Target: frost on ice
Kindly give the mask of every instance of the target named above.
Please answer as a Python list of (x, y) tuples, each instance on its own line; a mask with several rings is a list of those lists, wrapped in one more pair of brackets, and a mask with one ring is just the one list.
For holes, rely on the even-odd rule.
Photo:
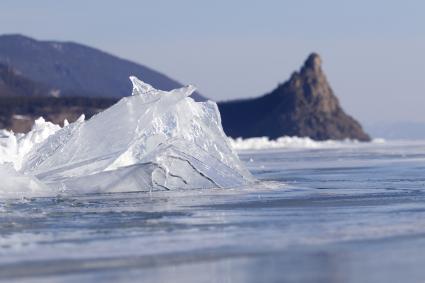
[(218, 108), (214, 102), (196, 102), (188, 97), (195, 90), (193, 85), (170, 91), (160, 91), (134, 77), (130, 77), (133, 84), (133, 95), (122, 99), (118, 103), (87, 121), (82, 117), (77, 121), (61, 128), (43, 120), (38, 121), (31, 132), (24, 136), (6, 135), (0, 139), (0, 163), (12, 162), (14, 167), (0, 168), (0, 175), (13, 175), (32, 182), (34, 187), (46, 187), (59, 193), (68, 192), (76, 193), (153, 190), (166, 190), (184, 188), (234, 187), (252, 182), (253, 178), (244, 167), (231, 147), (222, 129)]

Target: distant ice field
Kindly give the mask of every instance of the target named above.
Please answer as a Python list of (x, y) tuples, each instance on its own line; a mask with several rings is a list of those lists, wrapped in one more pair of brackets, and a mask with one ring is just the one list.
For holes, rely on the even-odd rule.
[(0, 281), (9, 282), (167, 282), (425, 282), (425, 141), (381, 141), (372, 143), (342, 142), (331, 145), (303, 146), (238, 150), (241, 160), (259, 182), (250, 185), (223, 189), (197, 189), (149, 192), (93, 194), (0, 200)]

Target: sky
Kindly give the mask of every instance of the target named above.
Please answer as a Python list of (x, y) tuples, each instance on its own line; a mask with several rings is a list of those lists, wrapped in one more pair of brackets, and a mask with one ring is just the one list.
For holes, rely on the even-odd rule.
[(425, 16), (425, 1), (419, 0), (392, 1), (368, 0), (345, 1), (341, 0), (244, 1), (218, 0), (141, 1), (123, 0), (118, 1), (82, 0), (65, 1), (49, 0), (1, 0), (0, 5), (0, 34), (19, 33), (42, 40), (72, 41), (88, 45), (153, 68), (185, 84), (195, 84), (203, 95), (218, 101), (260, 96), (273, 90), (278, 84), (287, 80), (293, 71), (298, 70), (310, 52), (321, 54), (324, 70), (333, 89), (345, 110), (363, 123), (395, 122), (400, 121), (425, 122)]

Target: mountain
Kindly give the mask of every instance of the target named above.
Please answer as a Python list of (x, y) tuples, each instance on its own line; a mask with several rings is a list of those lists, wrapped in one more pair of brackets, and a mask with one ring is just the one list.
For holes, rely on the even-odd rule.
[[(13, 68), (16, 72), (33, 81), (47, 86), (53, 90), (55, 94), (63, 95), (76, 94), (80, 96), (99, 97), (119, 97), (128, 96), (131, 89), (131, 84), (128, 78), (131, 74), (137, 76), (157, 88), (167, 90), (182, 87), (180, 83), (164, 75), (145, 66), (128, 61), (90, 47), (71, 42), (41, 41), (20, 35), (0, 35), (0, 62)], [(196, 92), (193, 97), (197, 100), (206, 100)]]
[(11, 129), (15, 132), (28, 132), (31, 128), (35, 119), (41, 116), (54, 123), (58, 124), (62, 124), (64, 120), (75, 121), (83, 112), (88, 119), (95, 114), (110, 106), (116, 102), (118, 98), (90, 97), (84, 97), (84, 93), (77, 93), (83, 95), (77, 98), (72, 91), (67, 91), (65, 97), (54, 97), (56, 89), (52, 89), (41, 83), (35, 82), (23, 76), (18, 72), (9, 66), (0, 63), (0, 129), (5, 128)]
[[(162, 74), (148, 68), (83, 45), (68, 42), (46, 41), (39, 41), (20, 35), (2, 35), (0, 41), (0, 128), (5, 127), (21, 132), (29, 129), (34, 119), (41, 115), (56, 123), (61, 123), (65, 117), (71, 122), (84, 112), (89, 117), (114, 103), (119, 97), (128, 96), (131, 86), (128, 75), (136, 75), (157, 88), (167, 90), (180, 87), (179, 83)], [(324, 74), (319, 55), (311, 54), (307, 59), (299, 72), (295, 72), (288, 81), (280, 85), (273, 91), (258, 98), (218, 103), (221, 114), (223, 127), (228, 135), (234, 137), (247, 137), (266, 136), (273, 138), (284, 136), (294, 136), (309, 137), (317, 140), (350, 138), (365, 141), (371, 140), (358, 122), (343, 111)], [(196, 92), (193, 97), (197, 100), (206, 100)]]
[(307, 59), (299, 72), (294, 72), (288, 81), (280, 85), (273, 91), (259, 98), (225, 102), (219, 104), (224, 129), (227, 135), (234, 137), (247, 137), (267, 136), (271, 138), (276, 138), (282, 136), (292, 136), (309, 137), (316, 140), (337, 139), (356, 139), (362, 141), (369, 141), (370, 137), (364, 132), (360, 124), (353, 118), (344, 112), (332, 90), (322, 69), (322, 61), (318, 54), (312, 53)]
[(49, 91), (47, 87), (43, 86), (42, 84), (36, 83), (24, 77), (18, 73), (14, 69), (7, 65), (0, 63), (0, 96), (37, 96), (48, 95)]

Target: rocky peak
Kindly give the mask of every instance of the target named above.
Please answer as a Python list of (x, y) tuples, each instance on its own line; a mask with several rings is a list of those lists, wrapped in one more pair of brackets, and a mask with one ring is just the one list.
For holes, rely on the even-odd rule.
[(275, 138), (286, 135), (291, 136), (307, 136), (317, 140), (332, 139), (343, 139), (348, 138), (366, 141), (371, 138), (363, 131), (360, 124), (344, 112), (330, 86), (322, 67), (322, 60), (318, 54), (312, 52), (298, 71), (294, 72), (288, 81), (280, 85), (270, 93), (256, 99), (228, 103), (219, 105), (223, 120), (223, 125), (227, 134), (234, 137), (266, 136)]
[(313, 108), (318, 111), (330, 113), (336, 110), (339, 104), (337, 97), (334, 95), (332, 90), (322, 69), (322, 61), (320, 57), (317, 53), (311, 53), (308, 57), (301, 68), (299, 72), (294, 72), (287, 84), (284, 85), (283, 88), (290, 88), (282, 91), (283, 94), (289, 92), (294, 94), (294, 98), (297, 102), (296, 104), (302, 107), (308, 106), (309, 108)]
[(320, 70), (322, 62), (322, 61), (319, 55), (318, 54), (313, 52), (313, 53), (310, 54), (304, 63), (304, 64), (303, 68), (305, 69)]

